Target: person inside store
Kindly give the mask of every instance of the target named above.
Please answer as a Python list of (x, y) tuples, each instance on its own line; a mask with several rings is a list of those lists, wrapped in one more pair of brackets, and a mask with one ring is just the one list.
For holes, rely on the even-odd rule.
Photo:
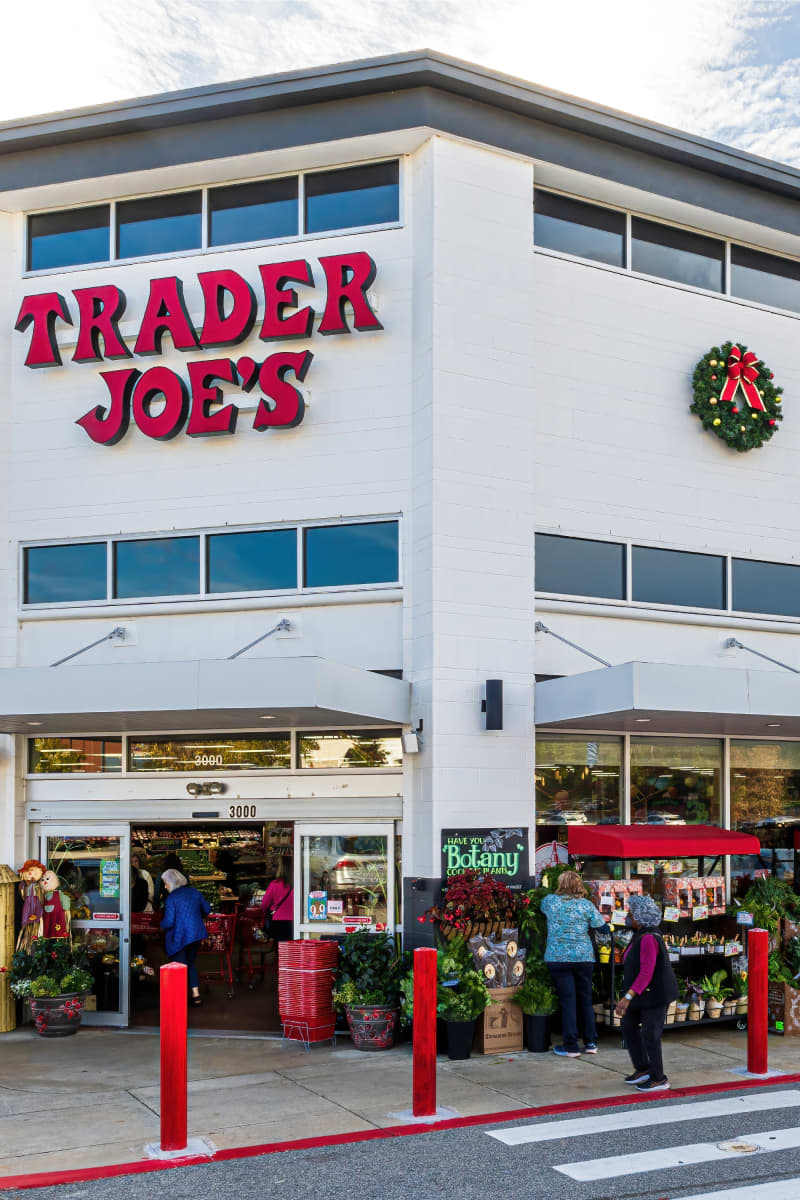
[(210, 905), (204, 896), (188, 883), (187, 879), (179, 870), (168, 868), (162, 872), (161, 879), (166, 892), (166, 898), (161, 928), (166, 934), (165, 943), (169, 961), (186, 964), (188, 971), (188, 979), (192, 1006), (201, 1005), (196, 958), (201, 941), (207, 936), (204, 919), (210, 912)]
[(155, 884), (151, 875), (145, 868), (145, 860), (142, 854), (137, 850), (131, 852), (131, 869), (132, 877), (135, 870), (146, 884), (148, 893), (147, 898), (148, 905), (142, 911), (153, 911), (153, 903), (155, 895)]
[(181, 861), (177, 854), (171, 851), (166, 854), (163, 860), (161, 872), (154, 886), (154, 907), (157, 909), (163, 906), (166, 890), (164, 883), (164, 873), (168, 870), (174, 870), (184, 875), (184, 869)]
[(134, 864), (132, 859), (130, 874), (131, 896), (131, 913), (153, 912), (149, 896), (149, 891), (147, 881), (144, 877), (146, 873), (139, 870)]
[(625, 953), (623, 979), (624, 994), (616, 1006), (616, 1014), (622, 1018), (621, 1031), (633, 1065), (633, 1072), (625, 1078), (625, 1082), (636, 1086), (638, 1091), (657, 1091), (669, 1089), (669, 1082), (664, 1073), (661, 1041), (668, 1005), (679, 996), (677, 981), (669, 959), (668, 950), (658, 929), (663, 913), (651, 897), (632, 895), (629, 899), (628, 925), (634, 929), (634, 936)]
[(592, 902), (587, 899), (587, 892), (576, 871), (565, 871), (559, 876), (557, 891), (544, 897), (540, 906), (547, 919), (547, 938), (544, 958), (558, 995), (562, 1017), (563, 1044), (553, 1047), (557, 1056), (574, 1058), (580, 1055), (578, 1024), (583, 1034), (584, 1052), (597, 1053), (597, 1039), (594, 1010), (592, 1004), (592, 981), (595, 958), (594, 948), (589, 933), (590, 928), (605, 927), (606, 922)]
[(290, 940), (293, 934), (294, 897), (292, 860), (288, 857), (282, 857), (275, 877), (268, 886), (261, 901), (261, 907), (264, 914), (264, 931), (275, 943)]

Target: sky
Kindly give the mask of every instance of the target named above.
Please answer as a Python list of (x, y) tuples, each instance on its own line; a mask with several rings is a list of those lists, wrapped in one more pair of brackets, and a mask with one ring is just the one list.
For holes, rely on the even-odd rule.
[(800, 167), (800, 0), (318, 0), (69, 0), (4, 1), (1, 9), (5, 51), (0, 79), (0, 121), (187, 87), (426, 47)]

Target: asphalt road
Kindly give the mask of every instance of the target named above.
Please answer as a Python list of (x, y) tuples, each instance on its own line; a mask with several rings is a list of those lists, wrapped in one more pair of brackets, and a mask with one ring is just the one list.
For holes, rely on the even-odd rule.
[[(280, 1196), (285, 1200), (604, 1200), (691, 1200), (711, 1193), (725, 1200), (800, 1200), (800, 1089), (787, 1086), (672, 1100), (668, 1096), (616, 1109), (599, 1109), (561, 1116), (284, 1153), (86, 1183), (8, 1193), (26, 1200), (223, 1200)], [(747, 1139), (760, 1136), (761, 1147), (750, 1153), (716, 1146), (731, 1140), (753, 1146)], [(492, 1135), (540, 1139), (507, 1145)], [(772, 1147), (788, 1141), (796, 1144), (781, 1150)], [(656, 1160), (632, 1157), (655, 1153)]]

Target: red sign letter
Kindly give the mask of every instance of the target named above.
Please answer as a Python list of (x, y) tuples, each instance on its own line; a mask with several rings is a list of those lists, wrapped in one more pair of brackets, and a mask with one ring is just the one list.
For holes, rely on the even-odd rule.
[(170, 332), (175, 350), (188, 351), (197, 349), (197, 337), (188, 315), (184, 301), (182, 281), (177, 276), (160, 279), (151, 280), (149, 296), (134, 351), (138, 355), (157, 355), (162, 353), (161, 345), (164, 332)]
[(262, 397), (254, 418), (253, 428), (259, 431), (271, 427), (295, 427), (302, 422), (306, 410), (301, 392), (285, 381), (285, 375), (292, 372), (300, 383), (304, 380), (313, 357), (312, 351), (302, 353), (284, 352), (269, 356), (261, 366), (258, 377), (259, 388), (274, 402), (274, 407), (270, 409)]
[(33, 322), (33, 330), (28, 353), (24, 365), (33, 368), (61, 365), (61, 359), (55, 335), (55, 321), (59, 318), (69, 324), (73, 324), (63, 296), (55, 292), (24, 296), (15, 326), (16, 330), (22, 332)]
[(263, 340), (270, 340), (306, 337), (311, 334), (315, 310), (308, 306), (288, 317), (283, 316), (284, 309), (297, 306), (298, 298), (295, 290), (284, 286), (288, 280), (313, 285), (313, 278), (309, 264), (304, 259), (287, 262), (259, 266), (265, 294), (265, 315), (259, 336)]
[(225, 405), (212, 414), (208, 410), (208, 404), (221, 404), (223, 399), (222, 390), (216, 386), (210, 386), (211, 381), (217, 379), (233, 383), (237, 378), (233, 362), (227, 358), (197, 362), (189, 362), (188, 367), (192, 398), (191, 414), (186, 432), (191, 437), (234, 433), (239, 410), (236, 405), (230, 404)]
[[(73, 359), (77, 362), (102, 361), (104, 356), (110, 359), (131, 357), (131, 353), (119, 333), (118, 322), (125, 310), (126, 300), (124, 293), (115, 285), (107, 285), (73, 290), (78, 305), (79, 317), (79, 335)], [(103, 351), (100, 347), (101, 336), (103, 341)]]
[(356, 330), (383, 329), (382, 325), (369, 304), (366, 293), (376, 277), (376, 265), (367, 252), (354, 252), (349, 254), (320, 257), (327, 284), (327, 295), (324, 313), (319, 328), (321, 334), (349, 333), (344, 307), (349, 302), (353, 313), (353, 325)]
[(100, 373), (100, 377), (104, 380), (111, 396), (111, 403), (107, 411), (99, 406), (79, 419), (76, 423), (83, 427), (91, 439), (98, 444), (115, 445), (123, 438), (129, 428), (131, 395), (135, 383), (140, 373), (134, 367)]
[[(134, 419), (140, 430), (147, 436), (160, 441), (170, 440), (178, 434), (185, 423), (188, 410), (188, 393), (185, 383), (175, 372), (164, 366), (157, 366), (149, 369), (142, 374), (135, 387), (132, 400)], [(160, 413), (153, 415), (150, 410), (151, 402), (159, 396), (163, 396), (164, 404)]]
[[(198, 278), (204, 297), (204, 320), (200, 336), (200, 344), (205, 347), (235, 345), (245, 339), (251, 331), (254, 323), (257, 309), (255, 294), (244, 278), (231, 268), (199, 273)], [(233, 298), (233, 308), (226, 317), (224, 309), (226, 292)]]

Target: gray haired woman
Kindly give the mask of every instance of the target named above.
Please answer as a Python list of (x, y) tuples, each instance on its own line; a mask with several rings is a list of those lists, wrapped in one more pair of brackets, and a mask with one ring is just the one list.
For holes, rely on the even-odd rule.
[(188, 983), (191, 993), (191, 1003), (195, 1006), (200, 1006), (199, 979), (195, 962), (200, 943), (206, 936), (204, 917), (210, 913), (209, 903), (201, 893), (189, 884), (185, 876), (179, 870), (170, 868), (164, 871), (161, 877), (167, 893), (161, 929), (165, 931), (166, 950), (170, 961), (186, 964), (188, 971)]
[(633, 895), (629, 900), (628, 924), (635, 930), (634, 936), (624, 956), (623, 981), (625, 992), (616, 1007), (616, 1014), (622, 1017), (621, 1028), (634, 1070), (624, 1081), (636, 1086), (639, 1091), (667, 1090), (670, 1083), (664, 1074), (661, 1041), (668, 1006), (678, 995), (677, 983), (663, 938), (658, 930), (662, 917), (661, 909), (650, 897)]

